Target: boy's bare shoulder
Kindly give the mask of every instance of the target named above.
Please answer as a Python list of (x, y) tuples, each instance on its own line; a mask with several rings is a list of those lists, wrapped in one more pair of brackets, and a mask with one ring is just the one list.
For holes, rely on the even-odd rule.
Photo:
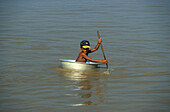
[(85, 53), (81, 52), (80, 51), (79, 55), (82, 56), (87, 55)]

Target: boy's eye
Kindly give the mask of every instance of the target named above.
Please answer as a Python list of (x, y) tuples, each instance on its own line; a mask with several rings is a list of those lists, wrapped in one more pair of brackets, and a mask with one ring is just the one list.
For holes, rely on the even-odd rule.
[(90, 48), (85, 48), (83, 49), (88, 50)]

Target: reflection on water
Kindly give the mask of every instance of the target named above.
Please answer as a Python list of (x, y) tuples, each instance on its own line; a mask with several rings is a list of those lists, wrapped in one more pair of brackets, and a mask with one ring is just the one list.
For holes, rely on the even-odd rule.
[(107, 80), (100, 77), (102, 76), (103, 78), (105, 74), (103, 72), (101, 75), (101, 71), (97, 70), (87, 71), (78, 71), (64, 70), (60, 69), (61, 75), (65, 77), (67, 81), (68, 80), (74, 81), (72, 86), (76, 86), (76, 88), (74, 87), (73, 91), (78, 91), (77, 94), (82, 100), (84, 102), (80, 102), (75, 104), (71, 104), (69, 105), (74, 106), (91, 105), (96, 105), (104, 103), (103, 95), (104, 96), (103, 90), (105, 85), (104, 86), (103, 80)]

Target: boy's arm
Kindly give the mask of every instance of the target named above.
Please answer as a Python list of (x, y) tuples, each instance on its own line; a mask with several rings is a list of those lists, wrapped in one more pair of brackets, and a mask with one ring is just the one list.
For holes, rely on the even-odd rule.
[(89, 57), (85, 54), (82, 54), (82, 58), (83, 57), (88, 60), (92, 62), (107, 63), (107, 60), (96, 60)]
[(100, 37), (97, 44), (98, 45), (94, 46), (96, 47), (90, 50), (91, 52), (90, 53), (94, 52), (94, 51), (98, 50), (99, 47), (102, 41), (102, 39)]

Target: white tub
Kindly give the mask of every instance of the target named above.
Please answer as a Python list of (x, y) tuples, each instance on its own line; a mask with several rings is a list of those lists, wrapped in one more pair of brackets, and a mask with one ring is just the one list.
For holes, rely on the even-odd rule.
[(75, 62), (75, 60), (69, 59), (60, 59), (61, 64), (62, 68), (67, 69), (76, 70), (81, 71), (93, 69), (97, 68), (99, 64), (103, 64), (102, 63), (88, 62), (85, 63), (81, 62)]

